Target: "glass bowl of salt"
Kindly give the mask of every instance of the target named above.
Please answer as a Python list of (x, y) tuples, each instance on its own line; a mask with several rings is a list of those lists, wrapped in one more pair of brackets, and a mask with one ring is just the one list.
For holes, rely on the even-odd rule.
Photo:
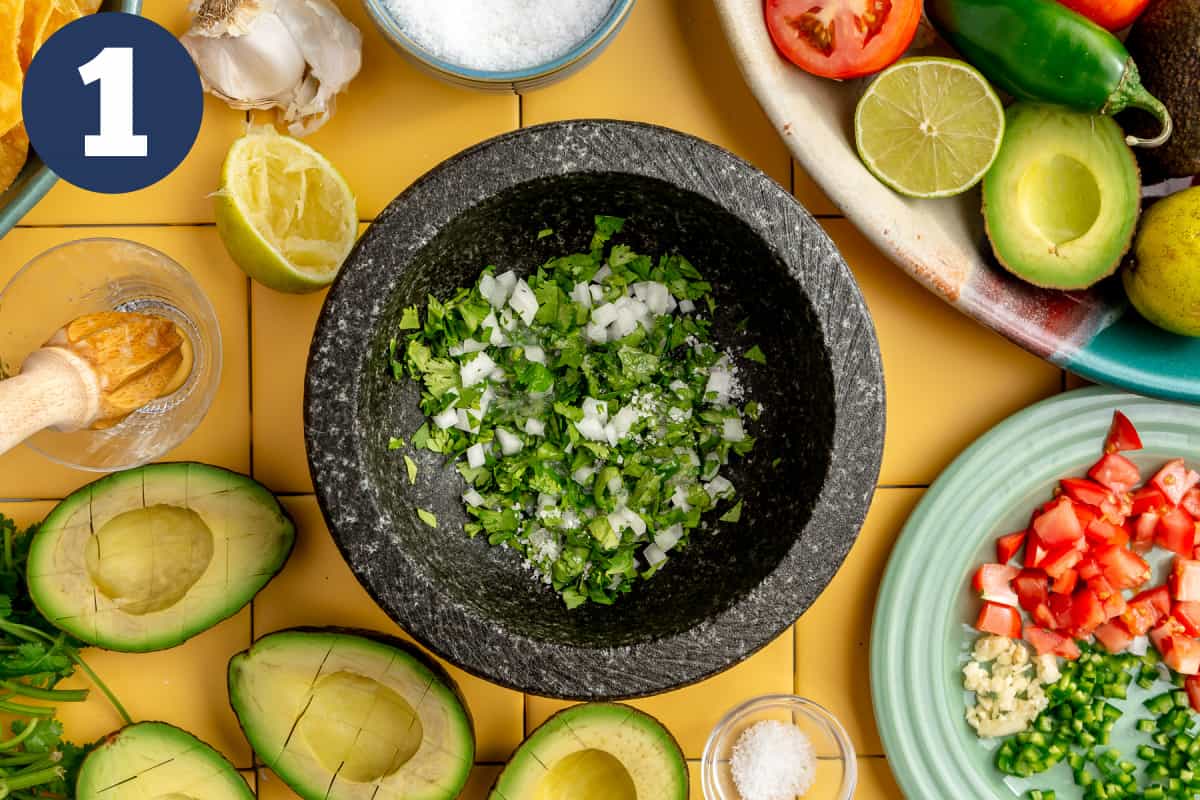
[(492, 92), (525, 92), (543, 87), (569, 76), (595, 58), (620, 31), (634, 5), (634, 0), (363, 0), (364, 6), (383, 36), (405, 57), (426, 72), (456, 85)]
[(857, 764), (855, 750), (843, 727), (833, 715), (818, 704), (799, 696), (779, 694), (754, 698), (732, 709), (717, 723), (706, 744), (701, 765), (701, 779), (704, 799), (711, 800), (847, 800), (853, 797), (857, 782)]

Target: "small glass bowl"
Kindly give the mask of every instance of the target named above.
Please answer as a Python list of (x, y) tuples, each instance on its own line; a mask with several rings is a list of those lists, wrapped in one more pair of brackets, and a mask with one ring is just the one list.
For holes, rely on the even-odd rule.
[(701, 780), (704, 800), (742, 800), (731, 775), (730, 761), (734, 745), (745, 730), (757, 723), (767, 720), (775, 720), (795, 724), (811, 741), (818, 760), (816, 780), (812, 788), (803, 796), (803, 800), (849, 800), (853, 797), (857, 782), (857, 763), (855, 749), (841, 724), (823, 707), (807, 699), (792, 695), (778, 694), (754, 698), (732, 709), (716, 725), (706, 743), (701, 766)]
[(0, 294), (0, 376), (17, 375), (26, 356), (43, 345), (55, 331), (81, 315), (110, 310), (137, 311), (164, 316), (177, 324), (191, 342), (194, 362), (190, 376), (178, 390), (135, 411), (116, 426), (106, 429), (63, 432), (47, 429), (26, 440), (26, 445), (53, 461), (82, 470), (102, 472), (130, 469), (160, 457), (183, 441), (198, 426), (211, 405), (219, 383), (222, 361), (221, 336), (217, 319), (210, 302), (187, 271), (163, 253), (135, 242), (112, 238), (91, 238), (62, 244), (35, 257), (14, 276)]
[(562, 56), (548, 63), (520, 70), (506, 71), (491, 71), (475, 69), (450, 62), (436, 56), (410, 37), (387, 6), (386, 0), (362, 0), (369, 15), (384, 37), (400, 53), (420, 69), (451, 84), (492, 93), (526, 92), (542, 88), (565, 78), (582, 68), (602, 52), (621, 29), (630, 14), (635, 0), (613, 0), (611, 7), (594, 32)]

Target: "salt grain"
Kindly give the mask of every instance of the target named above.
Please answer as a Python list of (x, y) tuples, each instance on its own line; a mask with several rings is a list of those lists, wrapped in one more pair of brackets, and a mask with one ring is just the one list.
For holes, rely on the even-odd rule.
[(594, 32), (612, 7), (613, 0), (386, 0), (386, 4), (405, 33), (419, 45), (439, 58), (460, 66), (487, 71), (515, 71), (543, 65), (563, 56)]
[(750, 727), (740, 735), (732, 750), (731, 770), (735, 784), (742, 800), (791, 800), (808, 792), (815, 780), (815, 755), (810, 739), (795, 725), (776, 720), (764, 720)]

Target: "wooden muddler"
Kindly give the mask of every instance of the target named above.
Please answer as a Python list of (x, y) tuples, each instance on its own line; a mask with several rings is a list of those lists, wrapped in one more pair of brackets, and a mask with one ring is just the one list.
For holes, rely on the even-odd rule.
[(45, 428), (71, 432), (89, 427), (100, 429), (114, 426), (135, 410), (180, 388), (190, 374), (193, 360), (190, 341), (172, 321), (157, 316), (137, 313), (109, 311), (79, 317), (54, 333), (43, 347), (28, 355), (18, 376), (0, 382), (0, 454)]

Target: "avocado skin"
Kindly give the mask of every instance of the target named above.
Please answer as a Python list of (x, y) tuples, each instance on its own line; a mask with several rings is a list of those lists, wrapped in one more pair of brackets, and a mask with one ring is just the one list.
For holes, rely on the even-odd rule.
[[(1156, 0), (1134, 25), (1125, 44), (1138, 67), (1144, 87), (1167, 106), (1174, 124), (1174, 133), (1166, 144), (1157, 148), (1139, 148), (1137, 154), (1144, 173), (1151, 183), (1170, 178), (1188, 177), (1200, 173), (1200, 4), (1193, 0)], [(1143, 113), (1131, 114), (1126, 127), (1132, 134), (1153, 137), (1159, 125)]]

